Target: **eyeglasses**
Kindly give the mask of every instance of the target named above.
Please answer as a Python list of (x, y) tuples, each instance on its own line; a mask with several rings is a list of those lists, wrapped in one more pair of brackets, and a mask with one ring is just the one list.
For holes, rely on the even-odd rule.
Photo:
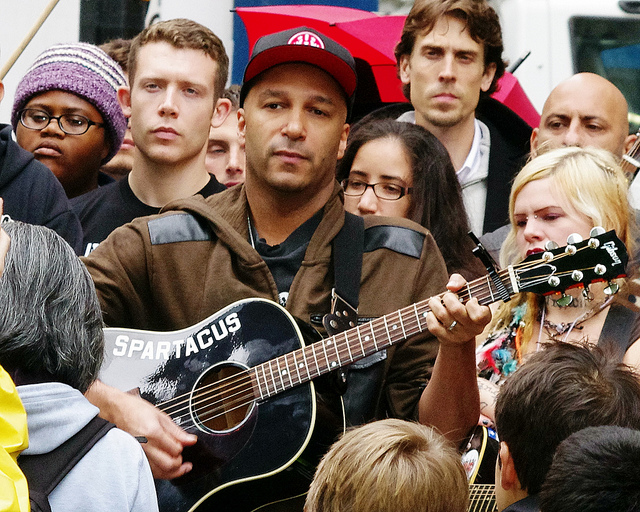
[(388, 200), (397, 200), (412, 192), (412, 188), (410, 187), (406, 188), (396, 184), (388, 183), (382, 183), (370, 184), (357, 180), (347, 179), (342, 181), (342, 186), (344, 190), (344, 194), (350, 196), (363, 196), (368, 188), (372, 188), (374, 193), (379, 199)]
[(19, 112), (21, 124), (26, 128), (34, 130), (41, 130), (47, 127), (52, 120), (57, 120), (59, 127), (65, 134), (74, 135), (81, 135), (87, 132), (91, 126), (103, 127), (104, 123), (99, 123), (92, 121), (84, 116), (76, 114), (65, 114), (58, 116), (52, 116), (46, 112), (38, 109), (24, 109)]

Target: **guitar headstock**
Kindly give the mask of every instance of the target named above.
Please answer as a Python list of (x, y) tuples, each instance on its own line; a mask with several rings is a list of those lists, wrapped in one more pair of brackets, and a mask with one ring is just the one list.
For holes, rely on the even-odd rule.
[(609, 281), (613, 279), (626, 276), (625, 270), (628, 260), (628, 254), (625, 246), (618, 238), (613, 230), (605, 233), (601, 228), (593, 228), (591, 237), (587, 240), (577, 241), (580, 236), (570, 235), (567, 246), (549, 250), (531, 255), (522, 262), (512, 267), (519, 290), (543, 294), (559, 293), (569, 288), (586, 286), (592, 282), (603, 281)]

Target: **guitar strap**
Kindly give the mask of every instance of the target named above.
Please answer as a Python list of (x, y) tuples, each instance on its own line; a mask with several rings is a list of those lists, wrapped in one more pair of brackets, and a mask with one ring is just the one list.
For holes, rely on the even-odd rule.
[(357, 325), (357, 314), (362, 266), (362, 259), (364, 248), (364, 222), (362, 217), (345, 212), (345, 221), (343, 226), (333, 242), (334, 274), (334, 288), (332, 292), (332, 301), (331, 314), (324, 317), (323, 323), (328, 333), (332, 335)]
[[(345, 221), (343, 226), (333, 242), (334, 274), (334, 286), (332, 293), (331, 312), (323, 317), (323, 324), (328, 334), (333, 335), (348, 329), (357, 326), (360, 283), (362, 266), (362, 257), (364, 249), (364, 220), (360, 217), (345, 211)], [(335, 372), (335, 378), (330, 379), (332, 389), (342, 396), (346, 391), (347, 385), (347, 369), (343, 367)]]
[(639, 313), (631, 310), (622, 305), (614, 303), (611, 306), (606, 319), (598, 341), (599, 346), (612, 350), (615, 355), (620, 361), (632, 343), (636, 341), (632, 335), (632, 332), (638, 320)]
[(333, 243), (335, 282), (335, 293), (344, 299), (353, 309), (357, 310), (359, 302), (359, 295), (364, 245), (364, 221), (361, 217), (345, 211), (345, 223)]

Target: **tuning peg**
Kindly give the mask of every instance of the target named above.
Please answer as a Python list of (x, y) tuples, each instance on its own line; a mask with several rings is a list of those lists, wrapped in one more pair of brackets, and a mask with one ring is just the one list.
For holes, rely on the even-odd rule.
[(558, 287), (560, 284), (560, 280), (557, 276), (553, 275), (550, 278), (549, 276), (548, 283), (549, 285), (554, 288)]
[(618, 284), (611, 281), (608, 281), (608, 286), (604, 289), (604, 293), (608, 295), (613, 295), (619, 292), (619, 286)]
[(565, 253), (572, 256), (575, 254), (576, 254), (577, 250), (576, 246), (571, 244), (568, 244), (565, 248)]
[(584, 276), (583, 272), (579, 270), (575, 270), (571, 272), (571, 279), (577, 282), (582, 281), (582, 280)]
[(582, 291), (582, 294), (584, 298), (588, 301), (592, 301), (594, 300), (594, 296), (591, 293), (588, 285), (585, 285)]
[(554, 259), (554, 257), (553, 253), (549, 251), (545, 251), (542, 255), (542, 259), (546, 264)]
[(567, 238), (567, 244), (570, 245), (574, 245), (579, 243), (583, 241), (583, 240), (582, 236), (577, 233), (571, 233)]
[(606, 232), (604, 228), (600, 226), (595, 226), (597, 227), (592, 228), (590, 232), (590, 237), (596, 237), (601, 235), (605, 233)]
[(604, 275), (606, 272), (606, 266), (602, 264), (596, 264), (594, 268), (594, 273), (598, 275)]
[(556, 304), (560, 307), (565, 307), (570, 305), (573, 301), (573, 296), (565, 294), (564, 291), (559, 299), (557, 299)]
[(551, 251), (558, 248), (559, 247), (557, 243), (551, 240), (550, 240), (546, 242), (545, 247), (546, 250)]

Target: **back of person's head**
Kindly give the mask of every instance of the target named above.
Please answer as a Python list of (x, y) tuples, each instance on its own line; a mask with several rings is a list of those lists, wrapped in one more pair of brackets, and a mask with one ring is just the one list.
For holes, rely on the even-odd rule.
[(138, 56), (141, 48), (145, 45), (151, 43), (167, 43), (177, 49), (188, 49), (202, 51), (217, 63), (216, 76), (214, 91), (216, 100), (220, 97), (225, 87), (229, 70), (229, 59), (222, 42), (210, 29), (192, 20), (178, 18), (151, 24), (133, 39), (129, 53), (128, 68), (130, 86), (134, 84)]
[(89, 103), (98, 110), (104, 123), (105, 139), (109, 147), (109, 151), (101, 163), (105, 164), (118, 152), (124, 137), (127, 123), (117, 98), (117, 90), (126, 84), (125, 76), (119, 65), (97, 46), (86, 43), (56, 44), (41, 53), (33, 64), (19, 82), (16, 90), (11, 117), (11, 122), (15, 132), (20, 121), (21, 112), (32, 98), (51, 91), (61, 91), (76, 95)]
[(464, 512), (468, 506), (468, 485), (459, 455), (453, 446), (440, 434), (433, 429), (416, 423), (393, 419), (386, 419), (361, 426), (348, 432), (332, 446), (319, 465), (308, 493), (305, 505), (305, 512)]
[(0, 283), (0, 362), (12, 375), (15, 371), (29, 381), (55, 381), (65, 383), (84, 393), (96, 378), (104, 356), (104, 342), (102, 316), (92, 279), (70, 246), (55, 232), (45, 227), (18, 222), (3, 222), (3, 227), (11, 239)]
[(608, 358), (598, 348), (559, 342), (548, 345), (546, 349), (531, 356), (501, 387), (496, 406), (496, 425), (500, 441), (508, 446), (520, 485), (530, 494), (538, 493), (551, 464), (554, 452), (559, 444), (571, 434), (590, 426), (613, 425), (638, 429), (640, 425), (640, 382), (629, 368)]
[(573, 434), (559, 445), (540, 493), (540, 512), (637, 512), (640, 508), (640, 431), (616, 426), (588, 427)]
[(105, 53), (120, 65), (124, 73), (127, 73), (128, 69), (128, 59), (132, 41), (131, 39), (126, 39), (118, 38), (106, 42), (98, 46), (105, 52)]
[[(569, 147), (551, 150), (534, 158), (526, 164), (516, 177), (511, 188), (509, 210), (511, 229), (501, 249), (500, 260), (503, 266), (518, 262), (521, 258), (516, 245), (516, 220), (514, 214), (515, 201), (522, 189), (530, 182), (552, 177), (556, 190), (563, 195), (575, 210), (589, 218), (594, 226), (601, 226), (607, 231), (613, 229), (632, 253), (635, 233), (630, 228), (634, 223), (627, 196), (628, 190), (628, 182), (615, 157), (608, 151), (592, 147)], [(566, 240), (555, 240), (560, 245), (564, 245)]]
[[(486, 92), (481, 91), (481, 97), (489, 95), (496, 91), (498, 80), (503, 76), (505, 69), (505, 64), (502, 58), (503, 49), (502, 33), (498, 15), (486, 0), (416, 0), (405, 21), (400, 41), (395, 48), (395, 56), (399, 70), (401, 57), (411, 55), (418, 37), (429, 33), (442, 16), (449, 16), (464, 22), (471, 38), (484, 46), (484, 60), (485, 68), (492, 64), (496, 64), (496, 72), (490, 87)], [(404, 96), (409, 99), (410, 84), (405, 84), (403, 88)]]

